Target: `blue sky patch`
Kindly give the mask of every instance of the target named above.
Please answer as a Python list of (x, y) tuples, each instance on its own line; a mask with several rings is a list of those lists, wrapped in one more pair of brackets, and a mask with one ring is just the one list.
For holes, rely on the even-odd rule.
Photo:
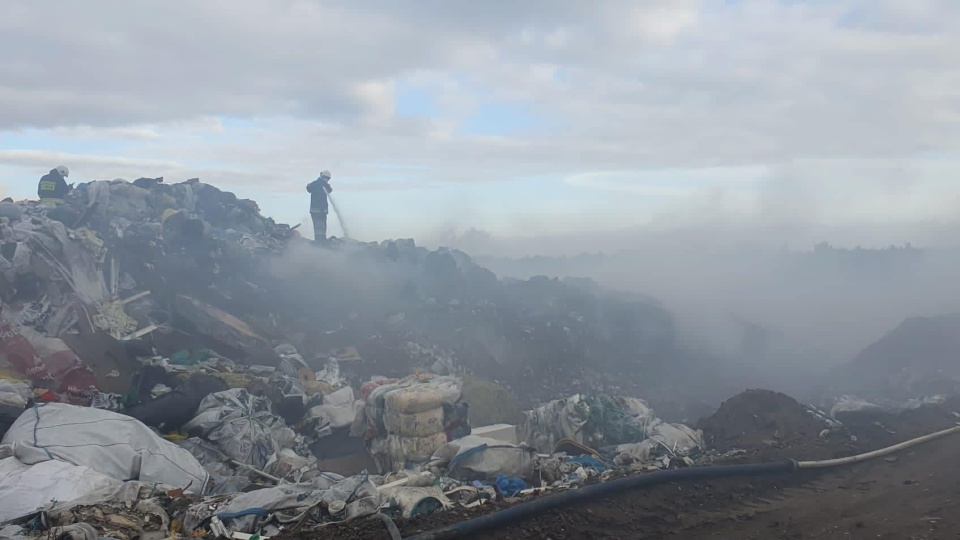
[(72, 154), (104, 154), (118, 152), (129, 146), (129, 142), (116, 139), (100, 138), (94, 139), (66, 137), (62, 137), (48, 131), (28, 130), (0, 133), (0, 147), (10, 150), (24, 150), (58, 152)]
[(479, 106), (473, 114), (466, 119), (461, 127), (461, 134), (470, 135), (502, 136), (535, 129), (545, 126), (545, 122), (534, 113), (532, 106), (528, 104), (497, 102), (488, 102)]
[(426, 90), (401, 82), (397, 84), (395, 102), (395, 112), (398, 116), (405, 117), (436, 117), (440, 115), (440, 110), (432, 94)]

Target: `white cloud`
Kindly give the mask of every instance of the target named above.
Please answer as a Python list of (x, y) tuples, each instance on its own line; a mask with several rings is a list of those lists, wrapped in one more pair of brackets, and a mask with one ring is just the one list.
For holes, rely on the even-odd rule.
[[(925, 159), (932, 153), (951, 155), (960, 145), (960, 7), (954, 0), (845, 0), (829, 2), (642, 0), (483, 2), (429, 0), (415, 3), (300, 0), (179, 0), (135, 5), (123, 0), (98, 0), (95, 5), (39, 0), (11, 0), (0, 23), (0, 48), (19, 51), (0, 58), (0, 134), (31, 127), (64, 141), (124, 142), (120, 150), (21, 152), (5, 140), (0, 166), (47, 170), (52, 161), (70, 160), (72, 170), (96, 177), (184, 174), (276, 191), (300, 192), (302, 180), (327, 167), (347, 186), (368, 190), (450, 183), (505, 182), (532, 176), (555, 177), (558, 189), (670, 199), (660, 211), (705, 200), (734, 212), (822, 220), (868, 220), (883, 216), (945, 215), (955, 207), (954, 188), (938, 179), (950, 179), (957, 157), (936, 168)], [(477, 136), (462, 132), (465, 121), (491, 102), (516, 105), (544, 122), (516, 134)], [(411, 88), (425, 92), (435, 113), (425, 117), (396, 116), (393, 105)], [(747, 168), (768, 170), (766, 189), (741, 187), (729, 173)], [(694, 171), (706, 180), (692, 187), (676, 177), (654, 181), (661, 170)], [(785, 184), (809, 204), (786, 210), (781, 203)], [(895, 186), (923, 179), (898, 196), (876, 187), (878, 177)], [(414, 166), (402, 173), (383, 164)], [(548, 203), (531, 195), (531, 208)]]

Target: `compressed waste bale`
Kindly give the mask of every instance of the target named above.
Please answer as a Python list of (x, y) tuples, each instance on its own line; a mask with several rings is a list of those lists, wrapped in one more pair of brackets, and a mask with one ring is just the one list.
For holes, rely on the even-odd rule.
[(444, 407), (440, 407), (421, 412), (408, 414), (389, 408), (384, 415), (384, 425), (389, 434), (399, 435), (406, 437), (429, 437), (444, 432)]
[(394, 463), (415, 462), (428, 462), (434, 453), (448, 443), (445, 433), (440, 433), (435, 435), (426, 437), (407, 437), (396, 435), (388, 435), (383, 441), (383, 448), (386, 454)]
[(385, 397), (386, 408), (402, 413), (409, 414), (421, 413), (447, 404), (454, 403), (460, 400), (462, 393), (462, 384), (459, 380), (452, 377), (437, 377), (425, 383), (412, 385), (395, 389), (388, 392)]
[(443, 405), (443, 428), (449, 440), (458, 439), (469, 435), (473, 432), (469, 418), (470, 414), (470, 408), (467, 402), (461, 401), (456, 403)]
[(367, 401), (376, 389), (397, 383), (398, 379), (394, 379), (379, 377), (380, 378), (375, 378), (362, 384), (358, 395), (358, 399)]

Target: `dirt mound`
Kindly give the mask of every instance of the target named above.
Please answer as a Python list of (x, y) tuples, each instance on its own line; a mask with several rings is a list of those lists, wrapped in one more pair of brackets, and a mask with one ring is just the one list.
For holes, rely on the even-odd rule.
[(956, 361), (960, 345), (960, 314), (909, 318), (879, 340), (867, 347), (854, 359), (831, 374), (832, 393), (851, 393), (868, 399), (881, 400), (904, 401), (919, 395), (954, 394), (960, 392), (960, 364)]
[[(724, 402), (716, 413), (709, 417), (701, 420), (698, 427), (703, 430), (709, 448), (723, 452), (735, 449), (747, 450), (750, 454), (762, 457), (810, 457), (810, 453), (819, 454), (823, 452), (810, 452), (811, 447), (823, 447), (827, 443), (818, 436), (826, 426), (824, 421), (814, 416), (806, 407), (787, 395), (767, 390), (754, 389), (746, 391)], [(806, 455), (795, 456), (799, 452)]]

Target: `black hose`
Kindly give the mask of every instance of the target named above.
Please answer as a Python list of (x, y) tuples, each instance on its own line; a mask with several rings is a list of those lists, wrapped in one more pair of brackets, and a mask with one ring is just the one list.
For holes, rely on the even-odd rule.
[(383, 521), (387, 528), (391, 538), (391, 540), (402, 540), (401, 533), (396, 525), (390, 517), (382, 513), (378, 513), (374, 516)]
[(678, 481), (701, 480), (728, 477), (744, 477), (761, 476), (792, 472), (798, 467), (794, 459), (769, 463), (685, 468), (662, 471), (628, 477), (575, 489), (516, 505), (498, 512), (419, 534), (407, 540), (445, 540), (470, 536), (489, 529), (506, 525), (546, 511), (613, 495), (623, 491)]

